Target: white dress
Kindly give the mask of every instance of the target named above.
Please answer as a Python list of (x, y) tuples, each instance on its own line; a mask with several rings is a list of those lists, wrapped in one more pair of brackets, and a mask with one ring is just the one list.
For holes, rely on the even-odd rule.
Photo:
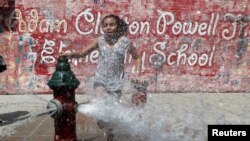
[(97, 68), (95, 76), (94, 85), (94, 87), (101, 86), (103, 86), (106, 90), (111, 92), (120, 91), (122, 90), (124, 82), (124, 61), (125, 55), (127, 51), (131, 45), (131, 40), (125, 36), (121, 36), (115, 44), (111, 47), (109, 45), (105, 40), (104, 35), (101, 35), (98, 42), (100, 55), (98, 61)]

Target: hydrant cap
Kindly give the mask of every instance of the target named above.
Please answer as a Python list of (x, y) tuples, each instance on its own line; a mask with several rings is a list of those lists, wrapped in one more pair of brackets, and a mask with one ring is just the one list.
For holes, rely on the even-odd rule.
[(64, 56), (61, 56), (60, 58), (59, 56), (58, 63), (56, 66), (56, 71), (67, 71), (71, 70), (70, 64), (68, 62), (68, 58)]
[(48, 85), (51, 89), (56, 90), (61, 90), (66, 91), (71, 89), (75, 89), (80, 85), (80, 81), (76, 78), (73, 72), (71, 70), (69, 62), (68, 64), (68, 59), (65, 57), (60, 57), (58, 60), (58, 64), (56, 66), (56, 70), (53, 74), (51, 79), (49, 80)]

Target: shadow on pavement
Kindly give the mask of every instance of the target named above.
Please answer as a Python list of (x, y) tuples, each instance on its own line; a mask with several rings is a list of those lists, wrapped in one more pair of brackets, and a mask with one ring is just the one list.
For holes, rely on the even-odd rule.
[(2, 114), (0, 114), (0, 126), (8, 125), (16, 122), (20, 120), (24, 120), (23, 119), (22, 117), (27, 115), (30, 113), (27, 111), (16, 111), (14, 112)]

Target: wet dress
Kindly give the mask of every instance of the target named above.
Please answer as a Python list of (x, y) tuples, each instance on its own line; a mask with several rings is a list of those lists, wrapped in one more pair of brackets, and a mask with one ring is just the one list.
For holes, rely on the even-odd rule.
[(131, 40), (125, 36), (121, 36), (115, 44), (111, 47), (110, 46), (105, 40), (104, 35), (100, 35), (98, 43), (99, 49), (99, 53), (100, 53), (96, 71), (94, 83), (94, 87), (96, 87), (101, 86), (105, 88), (108, 93), (116, 92), (117, 93), (121, 93), (122, 87), (123, 89), (124, 79), (124, 61), (125, 55), (131, 44)]

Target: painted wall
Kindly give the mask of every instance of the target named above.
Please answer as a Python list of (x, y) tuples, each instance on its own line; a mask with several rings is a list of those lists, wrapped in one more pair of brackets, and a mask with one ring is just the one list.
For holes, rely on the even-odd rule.
[[(249, 40), (250, 30), (250, 17), (249, 0), (162, 0), (15, 0), (16, 24), (16, 29), (9, 28), (0, 34), (0, 52), (8, 66), (8, 70), (0, 74), (0, 89), (9, 93), (29, 92), (36, 93), (45, 93), (50, 91), (47, 84), (55, 68), (60, 51), (79, 51), (86, 47), (101, 32), (100, 23), (101, 18), (109, 13), (115, 13), (125, 20), (129, 25), (129, 36), (137, 47), (142, 55), (144, 76), (150, 83), (148, 89), (152, 92), (250, 92), (250, 44)], [(90, 88), (98, 56), (98, 51), (94, 51), (85, 58), (71, 60), (71, 66), (78, 79), (81, 80), (81, 84), (77, 91), (83, 93)], [(128, 78), (133, 77), (133, 60), (128, 54), (125, 61), (127, 76)], [(13, 21), (14, 14), (8, 18), (3, 20)], [(9, 23), (13, 26), (15, 22), (4, 22)]]

